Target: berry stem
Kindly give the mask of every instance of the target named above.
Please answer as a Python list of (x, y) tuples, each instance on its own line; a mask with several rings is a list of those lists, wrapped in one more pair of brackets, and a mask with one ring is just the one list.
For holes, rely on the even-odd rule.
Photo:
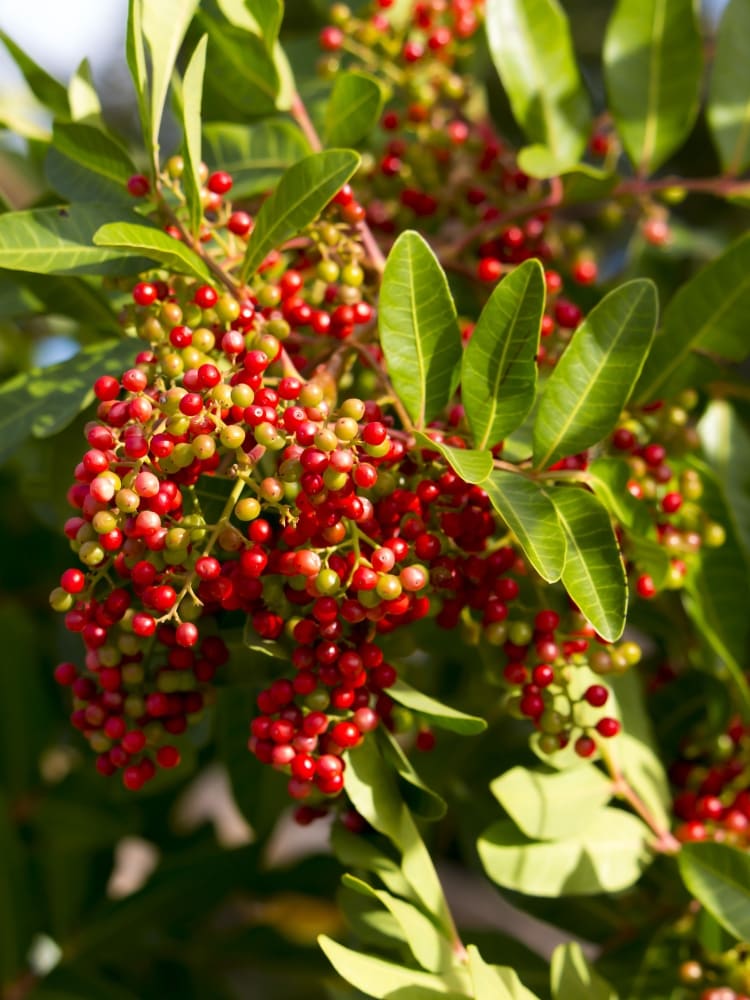
[(681, 845), (668, 829), (662, 826), (651, 810), (638, 794), (622, 772), (612, 755), (611, 747), (598, 740), (599, 751), (613, 783), (613, 791), (616, 796), (625, 800), (639, 817), (646, 823), (653, 833), (656, 839), (653, 846), (658, 853), (673, 854), (679, 852)]
[[(229, 521), (233, 510), (247, 484), (243, 477), (238, 476), (219, 518), (216, 523), (201, 554), (201, 557), (209, 556), (221, 532)], [(175, 618), (179, 619), (179, 608), (182, 601), (186, 596), (191, 596), (198, 606), (203, 604), (195, 593), (193, 587), (196, 580), (196, 573), (193, 568), (188, 575), (186, 580), (176, 598), (172, 610), (158, 620), (162, 622)]]

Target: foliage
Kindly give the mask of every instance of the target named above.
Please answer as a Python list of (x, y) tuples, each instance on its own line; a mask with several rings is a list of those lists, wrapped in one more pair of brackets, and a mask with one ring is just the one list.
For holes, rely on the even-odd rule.
[[(126, 47), (141, 135), (117, 135), (85, 63), (65, 86), (0, 33), (46, 121), (24, 122), (1, 109), (0, 172), (22, 159), (32, 194), (4, 202), (0, 216), (0, 519), (4, 527), (0, 586), (0, 992), (1, 1000), (126, 1000), (168, 996), (422, 1000), (740, 1000), (750, 994), (750, 745), (747, 359), (750, 72), (748, 0), (731, 0), (713, 28), (688, 0), (618, 0), (603, 18), (573, 0), (382, 0), (370, 6), (272, 0), (130, 0)], [(527, 936), (527, 915), (546, 921), (542, 939)], [(489, 900), (490, 928), (474, 912), (474, 900)]]

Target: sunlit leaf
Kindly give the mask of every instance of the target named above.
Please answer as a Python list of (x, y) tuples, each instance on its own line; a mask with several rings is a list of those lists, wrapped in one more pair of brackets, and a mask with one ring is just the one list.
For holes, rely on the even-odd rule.
[(697, 114), (702, 67), (702, 51), (700, 33), (693, 0), (619, 0), (608, 24), (603, 51), (605, 77), (611, 110), (625, 149), (635, 165), (646, 173), (656, 170), (687, 138)]
[(537, 260), (530, 260), (520, 265), (500, 282), (483, 308), (463, 355), (461, 381), (463, 403), (476, 446), (480, 449), (495, 445), (523, 422), (535, 400), (537, 371), (536, 358), (545, 299), (545, 287), (542, 267)]

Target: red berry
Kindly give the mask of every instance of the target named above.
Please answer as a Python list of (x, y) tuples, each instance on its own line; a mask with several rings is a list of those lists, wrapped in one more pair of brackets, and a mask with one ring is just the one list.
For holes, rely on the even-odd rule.
[(234, 234), (241, 237), (247, 235), (253, 227), (253, 219), (249, 214), (243, 211), (235, 211), (230, 216), (227, 222), (227, 228)]
[(490, 283), (497, 282), (502, 275), (503, 266), (500, 260), (493, 257), (485, 257), (480, 260), (477, 270), (477, 276), (482, 281)]
[(130, 194), (135, 197), (144, 197), (150, 192), (150, 184), (149, 179), (144, 175), (140, 174), (136, 174), (129, 177), (127, 184), (127, 188)]
[(608, 689), (602, 685), (595, 684), (588, 687), (584, 694), (584, 698), (588, 703), (594, 707), (601, 707), (607, 702), (609, 695)]
[(157, 750), (156, 757), (159, 766), (166, 769), (173, 768), (179, 765), (181, 759), (179, 751), (176, 747), (170, 745), (166, 745), (161, 747)]
[(338, 51), (342, 46), (344, 39), (344, 34), (338, 27), (332, 26), (327, 26), (320, 31), (319, 38), (320, 47), (325, 51), (332, 52)]
[(583, 758), (591, 757), (596, 752), (596, 745), (593, 739), (586, 735), (581, 735), (576, 741), (574, 745), (574, 749), (577, 755)]
[(208, 285), (202, 285), (195, 290), (194, 297), (194, 302), (202, 309), (210, 309), (214, 307), (218, 300), (218, 295), (214, 288)]
[(683, 500), (682, 495), (678, 492), (668, 492), (663, 498), (661, 502), (661, 507), (664, 512), (668, 514), (676, 513), (682, 505)]
[(142, 306), (150, 305), (155, 302), (158, 296), (156, 285), (150, 282), (140, 282), (133, 287), (132, 297), (135, 303)]
[(597, 722), (596, 727), (597, 732), (603, 737), (610, 738), (615, 736), (619, 733), (621, 726), (618, 720), (611, 717), (604, 717)]
[(60, 581), (60, 586), (69, 594), (75, 594), (79, 593), (84, 589), (86, 581), (85, 575), (80, 569), (72, 568), (63, 572)]
[(230, 174), (225, 171), (216, 171), (209, 176), (207, 184), (208, 190), (218, 195), (222, 195), (228, 192), (231, 188), (233, 184), (233, 180)]
[(653, 580), (649, 574), (641, 574), (636, 581), (636, 590), (639, 596), (645, 599), (652, 599), (656, 594), (656, 587)]

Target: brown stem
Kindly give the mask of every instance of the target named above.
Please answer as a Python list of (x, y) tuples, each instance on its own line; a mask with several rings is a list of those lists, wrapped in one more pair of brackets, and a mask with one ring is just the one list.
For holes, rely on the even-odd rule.
[[(306, 107), (299, 94), (295, 93), (292, 103), (291, 112), (313, 151), (318, 152), (322, 150), (323, 146), (321, 140), (309, 115)], [(357, 228), (368, 256), (369, 262), (374, 269), (382, 274), (385, 264), (385, 258), (377, 243), (373, 234), (366, 222), (362, 221), (358, 224)]]
[(210, 255), (206, 253), (202, 245), (186, 228), (169, 206), (159, 190), (159, 197), (161, 210), (171, 224), (179, 231), (181, 240), (197, 254), (220, 283), (224, 285), (236, 299), (241, 300), (241, 288)]
[(638, 816), (646, 823), (653, 833), (656, 839), (653, 846), (658, 853), (673, 854), (680, 852), (681, 847), (680, 843), (667, 828), (663, 827), (657, 818), (629, 782), (614, 759), (608, 747), (601, 742), (599, 746), (600, 753), (612, 780), (614, 794), (627, 802)]
[[(750, 181), (726, 175), (712, 178), (685, 178), (677, 177), (649, 178), (637, 177), (623, 181), (606, 195), (606, 199), (643, 198), (671, 189), (681, 189), (687, 192), (711, 194), (720, 197), (727, 197), (733, 194), (750, 194)], [(562, 178), (551, 178), (549, 195), (540, 200), (511, 208), (495, 218), (481, 221), (469, 229), (458, 242), (453, 245), (447, 255), (452, 259), (458, 259), (474, 241), (500, 228), (509, 222), (542, 212), (566, 207)]]

